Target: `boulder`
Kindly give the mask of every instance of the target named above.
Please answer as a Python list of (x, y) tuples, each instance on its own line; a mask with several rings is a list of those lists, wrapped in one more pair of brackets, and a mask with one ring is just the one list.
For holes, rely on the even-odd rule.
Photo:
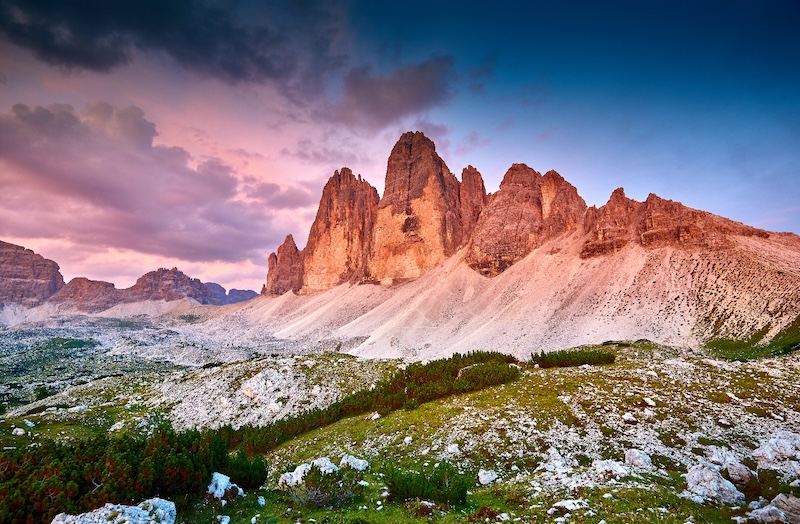
[(498, 474), (493, 470), (488, 470), (480, 469), (478, 473), (478, 480), (481, 485), (486, 485), (490, 484), (494, 482), (498, 479)]
[(772, 500), (770, 505), (783, 512), (789, 524), (800, 524), (800, 498), (788, 493), (781, 493)]
[(176, 519), (176, 508), (173, 502), (158, 498), (154, 498), (145, 501), (137, 506), (131, 506), (107, 503), (101, 508), (75, 516), (62, 513), (58, 515), (53, 519), (51, 524), (174, 524)]
[(642, 450), (632, 448), (625, 451), (625, 464), (634, 466), (648, 470), (653, 468), (652, 462), (650, 456)]
[(744, 501), (745, 496), (729, 481), (722, 477), (718, 469), (711, 465), (700, 464), (689, 469), (686, 478), (688, 491), (708, 499), (712, 499), (726, 503), (734, 503)]

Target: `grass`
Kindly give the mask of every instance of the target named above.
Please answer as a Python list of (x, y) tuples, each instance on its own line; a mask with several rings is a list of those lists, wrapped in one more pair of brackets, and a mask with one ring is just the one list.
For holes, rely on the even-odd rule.
[(728, 360), (745, 361), (768, 357), (787, 355), (800, 350), (800, 316), (795, 321), (786, 327), (767, 343), (761, 344), (762, 340), (769, 328), (768, 326), (747, 340), (715, 339), (709, 340), (706, 346), (714, 356)]
[[(526, 366), (519, 381), (424, 403), (415, 409), (394, 411), (372, 421), (363, 415), (347, 418), (300, 436), (265, 454), (271, 475), (266, 487), (274, 486), (278, 475), (302, 462), (328, 455), (335, 463), (344, 451), (370, 461), (373, 468), (363, 476), (369, 485), (361, 496), (334, 510), (300, 506), (279, 491), (262, 487), (222, 508), (217, 501), (203, 500), (179, 516), (179, 522), (216, 522), (216, 515), (230, 515), (232, 524), (248, 523), (258, 514), (257, 522), (326, 522), (330, 524), (452, 522), (485, 522), (485, 516), (505, 514), (522, 522), (552, 522), (559, 514), (546, 514), (555, 502), (569, 498), (585, 498), (593, 515), (577, 509), (568, 522), (662, 522), (683, 524), (692, 517), (694, 522), (730, 522), (731, 517), (744, 514), (744, 510), (715, 504), (699, 505), (677, 495), (686, 488), (680, 474), (703, 457), (711, 444), (732, 447), (740, 456), (748, 452), (743, 440), (760, 441), (764, 435), (752, 435), (752, 425), (764, 424), (764, 414), (794, 409), (792, 384), (797, 384), (800, 368), (781, 365), (781, 377), (768, 375), (760, 363), (736, 365), (735, 372), (704, 365), (699, 359), (687, 359), (680, 367), (652, 357), (652, 351), (672, 355), (672, 350), (634, 344), (613, 349), (620, 359), (611, 367), (533, 369)], [(577, 472), (591, 475), (591, 462), (595, 457), (623, 461), (625, 448), (660, 449), (650, 454), (654, 464), (667, 470), (665, 475), (648, 475), (599, 488), (567, 490), (561, 483), (536, 492), (531, 481), (543, 482), (536, 468), (544, 463), (549, 447), (555, 445)], [(440, 504), (428, 509), (418, 501), (390, 501), (382, 495), (386, 482), (383, 460), (407, 471), (431, 471), (437, 462), (448, 460), (473, 480), (464, 504)], [(478, 468), (497, 470), (504, 482), (482, 487), (475, 482)], [(706, 422), (723, 415), (735, 423), (734, 428), (709, 427)], [(642, 397), (655, 398), (654, 417), (645, 418)], [(633, 427), (619, 421), (625, 411), (632, 411), (641, 421)], [(444, 458), (446, 447), (453, 442), (459, 445), (460, 453)], [(784, 423), (768, 421), (773, 430), (792, 427), (793, 418)], [(722, 395), (731, 390), (743, 403)], [(265, 496), (265, 507), (257, 505), (258, 495)], [(651, 370), (658, 372), (658, 379), (646, 374)], [(46, 431), (44, 422), (34, 431)]]

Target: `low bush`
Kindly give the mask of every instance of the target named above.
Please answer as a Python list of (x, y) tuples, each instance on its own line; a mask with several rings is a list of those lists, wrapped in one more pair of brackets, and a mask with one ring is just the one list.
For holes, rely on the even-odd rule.
[(410, 472), (401, 470), (393, 466), (387, 467), (385, 473), (385, 481), (389, 491), (389, 500), (402, 500), (419, 499), (448, 504), (460, 505), (466, 502), (467, 491), (474, 483), (471, 477), (460, 473), (453, 465), (445, 462), (429, 472)]
[(616, 358), (615, 354), (609, 351), (593, 349), (577, 349), (575, 350), (563, 350), (548, 352), (533, 353), (531, 356), (531, 364), (538, 364), (540, 368), (563, 367), (573, 367), (587, 364), (592, 365), (614, 364)]
[(313, 464), (303, 477), (302, 482), (288, 486), (285, 488), (291, 499), (298, 503), (306, 506), (332, 508), (345, 503), (355, 497), (361, 495), (363, 488), (359, 483), (359, 472), (346, 466), (335, 471), (323, 472), (321, 468)]

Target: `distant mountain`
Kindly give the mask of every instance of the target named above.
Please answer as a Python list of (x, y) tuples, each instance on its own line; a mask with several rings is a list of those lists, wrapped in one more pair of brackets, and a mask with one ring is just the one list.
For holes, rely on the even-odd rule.
[(258, 293), (252, 290), (244, 290), (232, 289), (226, 292), (225, 288), (216, 283), (211, 282), (207, 282), (203, 284), (208, 288), (211, 293), (212, 299), (211, 303), (218, 305), (232, 304), (249, 300), (258, 296)]
[(26, 307), (34, 307), (46, 302), (70, 306), (85, 312), (99, 312), (121, 303), (149, 301), (171, 301), (189, 298), (201, 304), (221, 305), (235, 303), (251, 299), (259, 295), (254, 291), (232, 289), (229, 293), (221, 286), (215, 283), (204, 284), (200, 280), (189, 277), (176, 268), (168, 269), (163, 268), (144, 274), (131, 288), (117, 290), (113, 283), (92, 280), (82, 277), (75, 278), (65, 285), (57, 264), (21, 246), (0, 242), (0, 303), (16, 304)]
[[(605, 205), (588, 207), (573, 186), (553, 170), (543, 175), (524, 164), (512, 164), (496, 193), (486, 194), (480, 173), (471, 166), (463, 170), (461, 182), (453, 176), (427, 137), (420, 132), (403, 134), (389, 156), (383, 197), (367, 182), (346, 168), (337, 171), (325, 186), (306, 248), (299, 251), (291, 235), (271, 258), (263, 295), (280, 296), (291, 291), (300, 298), (282, 298), (282, 307), (272, 306), (273, 315), (294, 327), (277, 332), (291, 338), (305, 335), (304, 313), (321, 337), (366, 337), (353, 352), (377, 355), (418, 353), (439, 345), (454, 350), (553, 347), (618, 338), (645, 338), (679, 344), (698, 344), (713, 339), (750, 339), (765, 342), (800, 325), (800, 236), (768, 232), (652, 195), (642, 203), (628, 198), (622, 188), (615, 190)], [(334, 291), (339, 285), (382, 283), (381, 291)], [(326, 315), (330, 315), (329, 332), (324, 329)]]
[(60, 273), (58, 264), (41, 256), (24, 247), (0, 241), (0, 303), (14, 303), (29, 307), (37, 306), (49, 298), (64, 286), (63, 277)]

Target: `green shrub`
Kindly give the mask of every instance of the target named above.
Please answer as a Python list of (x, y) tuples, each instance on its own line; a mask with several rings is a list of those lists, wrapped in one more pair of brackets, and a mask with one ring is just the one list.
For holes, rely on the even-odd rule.
[(50, 393), (49, 389), (45, 386), (39, 386), (35, 388), (34, 393), (36, 401), (44, 399), (50, 396), (51, 393)]
[(344, 467), (332, 472), (325, 473), (314, 463), (303, 478), (303, 482), (286, 487), (286, 491), (294, 501), (305, 506), (330, 508), (338, 506), (361, 494), (363, 489), (359, 483), (358, 472), (348, 467)]
[(577, 349), (575, 350), (563, 350), (548, 352), (533, 353), (531, 356), (531, 364), (538, 364), (540, 368), (563, 367), (573, 367), (587, 364), (594, 365), (613, 364), (616, 358), (615, 354), (609, 351), (593, 349)]
[(429, 472), (411, 472), (403, 471), (393, 466), (388, 466), (385, 473), (385, 481), (388, 487), (390, 500), (399, 500), (422, 499), (447, 504), (465, 504), (467, 491), (475, 483), (470, 477), (461, 473), (452, 465), (445, 462)]
[(229, 475), (233, 482), (244, 489), (254, 489), (258, 488), (266, 481), (268, 474), (267, 465), (262, 456), (257, 456), (250, 460), (242, 449), (230, 457), (225, 472)]

